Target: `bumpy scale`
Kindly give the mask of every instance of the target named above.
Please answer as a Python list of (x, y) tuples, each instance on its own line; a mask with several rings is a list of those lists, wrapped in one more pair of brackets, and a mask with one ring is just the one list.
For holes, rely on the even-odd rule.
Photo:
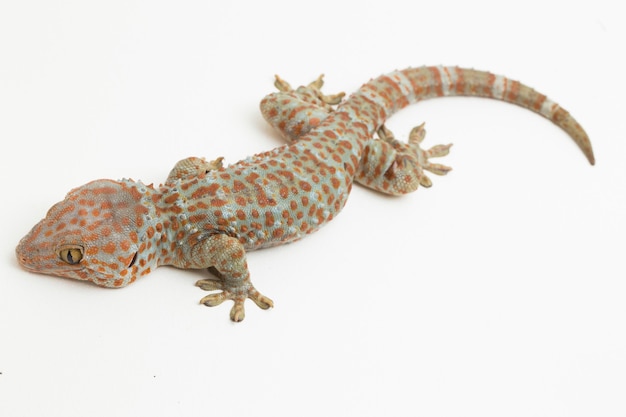
[(87, 281), (106, 287), (124, 287), (163, 264), (188, 269), (209, 269), (217, 278), (199, 280), (196, 285), (212, 293), (200, 300), (206, 306), (215, 306), (226, 300), (234, 300), (230, 316), (235, 322), (244, 319), (244, 301), (248, 297), (264, 310), (274, 305), (272, 301), (258, 292), (251, 283), (245, 252), (291, 242), (312, 233), (335, 217), (345, 204), (354, 181), (386, 194), (399, 195), (432, 185), (424, 170), (443, 175), (451, 168), (430, 162), (431, 158), (447, 155), (450, 145), (440, 145), (424, 151), (420, 146), (425, 134), (423, 125), (412, 130), (408, 143), (398, 142), (383, 124), (398, 109), (423, 99), (445, 96), (477, 96), (498, 99), (525, 107), (552, 120), (572, 137), (593, 165), (594, 159), (590, 141), (582, 128), (564, 109), (541, 94), (515, 81), (485, 72), (454, 67), (422, 67), (393, 72), (368, 82), (344, 102), (342, 94), (328, 96), (321, 93), (322, 79), (294, 90), (277, 76), (275, 84), (279, 91), (266, 97), (261, 103), (261, 110), (267, 121), (282, 133), (289, 144), (224, 167), (221, 158), (211, 161), (193, 157), (178, 162), (162, 186), (156, 188), (131, 180), (97, 180), (70, 191), (64, 200), (53, 206), (46, 215), (20, 242), (16, 250), (19, 262), (26, 270)]

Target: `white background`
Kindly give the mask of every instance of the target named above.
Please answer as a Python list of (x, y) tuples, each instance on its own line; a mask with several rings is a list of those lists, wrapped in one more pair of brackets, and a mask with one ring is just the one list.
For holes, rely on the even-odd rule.
[[(0, 416), (244, 416), (248, 415), (331, 416), (624, 416), (626, 412), (626, 146), (624, 120), (626, 30), (615, 1), (359, 1), (102, 1), (20, 1), (4, 1), (0, 7), (0, 117), (2, 202), (0, 208)], [(398, 114), (388, 125), (402, 138), (412, 126), (427, 120), (427, 146), (452, 141), (456, 146), (444, 162), (455, 168), (446, 178), (433, 178), (434, 187), (400, 198), (389, 198), (356, 186), (343, 213), (323, 230), (295, 244), (249, 254), (254, 285), (275, 301), (275, 309), (263, 312), (248, 302), (246, 321), (235, 325), (228, 320), (229, 304), (211, 309), (197, 304), (204, 293), (192, 284), (206, 274), (163, 268), (123, 290), (108, 290), (80, 282), (28, 273), (18, 267), (13, 250), (19, 240), (70, 189), (96, 178), (131, 178), (159, 184), (176, 161), (187, 156), (225, 157), (228, 162), (281, 145), (281, 139), (264, 124), (257, 103), (271, 90), (276, 72), (296, 86), (326, 73), (325, 92), (353, 91), (370, 78), (394, 69), (425, 64), (458, 65), (486, 69), (520, 80), (549, 95), (576, 116), (591, 136), (598, 164), (591, 168), (573, 142), (549, 121), (517, 107), (489, 100), (458, 98), (425, 101)]]

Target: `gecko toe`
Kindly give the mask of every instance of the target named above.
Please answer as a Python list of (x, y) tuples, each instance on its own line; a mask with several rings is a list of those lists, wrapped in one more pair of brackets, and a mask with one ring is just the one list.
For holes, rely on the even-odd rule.
[(269, 298), (264, 296), (260, 293), (258, 291), (254, 290), (255, 291), (251, 293), (247, 296), (256, 303), (256, 305), (265, 310), (274, 307), (274, 305), (273, 301)]
[(235, 303), (230, 312), (230, 319), (234, 322), (239, 322), (243, 321), (245, 317), (245, 313), (244, 302), (243, 300), (235, 300)]
[(200, 300), (200, 303), (205, 305), (206, 306), (213, 307), (219, 305), (229, 298), (227, 294), (224, 292), (219, 292), (221, 293), (210, 294), (204, 297)]
[(196, 282), (195, 285), (200, 288), (206, 291), (210, 291), (221, 290), (223, 289), (223, 285), (222, 282), (212, 279), (203, 279)]

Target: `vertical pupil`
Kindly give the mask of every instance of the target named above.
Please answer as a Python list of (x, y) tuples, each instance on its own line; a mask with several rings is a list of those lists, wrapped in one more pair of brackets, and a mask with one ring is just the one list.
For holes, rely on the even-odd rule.
[(72, 251), (70, 250), (68, 250), (67, 255), (67, 260), (69, 264), (73, 264), (75, 263), (72, 255)]

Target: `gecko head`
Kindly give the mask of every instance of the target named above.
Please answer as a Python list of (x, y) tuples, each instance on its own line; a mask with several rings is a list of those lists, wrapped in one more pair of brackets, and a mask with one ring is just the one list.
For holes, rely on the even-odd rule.
[(151, 243), (156, 231), (151, 225), (154, 214), (147, 202), (153, 189), (140, 183), (129, 180), (118, 181), (106, 180), (97, 180), (70, 191), (64, 200), (51, 207), (46, 216), (21, 240), (16, 249), (16, 255), (21, 266), (28, 271), (88, 281), (107, 287), (122, 287), (132, 282), (139, 276), (147, 273), (156, 266), (156, 245)]

